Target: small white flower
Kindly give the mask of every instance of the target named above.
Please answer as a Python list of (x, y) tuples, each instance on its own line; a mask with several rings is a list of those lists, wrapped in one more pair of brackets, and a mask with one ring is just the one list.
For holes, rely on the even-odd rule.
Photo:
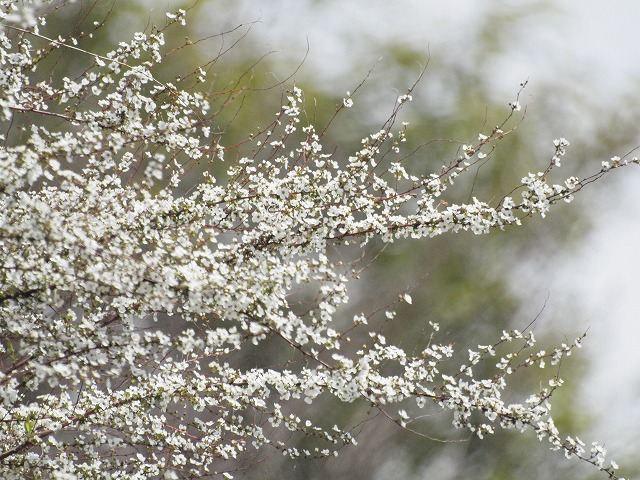
[(346, 96), (343, 100), (343, 105), (347, 108), (351, 108), (353, 105), (353, 101), (351, 98), (351, 92), (347, 91), (347, 95)]

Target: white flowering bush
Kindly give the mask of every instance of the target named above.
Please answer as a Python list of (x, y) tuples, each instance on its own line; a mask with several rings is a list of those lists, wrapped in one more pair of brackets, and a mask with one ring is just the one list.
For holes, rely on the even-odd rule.
[[(547, 170), (526, 175), (501, 199), (446, 202), (447, 189), (513, 131), (504, 124), (479, 134), (475, 143), (463, 146), (460, 155), (429, 175), (413, 173), (402, 148), (409, 126), (395, 124), (399, 112), (411, 99), (411, 89), (400, 97), (387, 122), (346, 159), (325, 151), (320, 133), (305, 119), (303, 91), (293, 85), (270, 127), (252, 138), (253, 154), (230, 160), (207, 95), (196, 87), (207, 80), (204, 68), (191, 73), (196, 85), (186, 88), (159, 80), (165, 30), (185, 23), (185, 11), (167, 14), (167, 26), (136, 35), (102, 56), (82, 49), (82, 38), (48, 38), (45, 31), (49, 1), (3, 0), (0, 4), (0, 120), (3, 132), (0, 156), (0, 472), (2, 478), (231, 478), (245, 459), (276, 451), (296, 458), (335, 455), (344, 445), (358, 443), (352, 426), (310, 420), (306, 408), (324, 396), (377, 409), (406, 430), (417, 429), (422, 410), (434, 405), (449, 412), (454, 426), (484, 437), (499, 428), (531, 431), (554, 449), (594, 465), (610, 478), (618, 478), (602, 447), (559, 432), (552, 419), (550, 399), (563, 380), (551, 372), (547, 385), (518, 402), (507, 400), (510, 381), (518, 370), (556, 365), (579, 346), (582, 337), (549, 351), (537, 350), (533, 332), (513, 330), (455, 357), (453, 347), (438, 341), (438, 324), (432, 322), (432, 338), (416, 353), (388, 343), (377, 324), (393, 321), (395, 306), (346, 318), (340, 307), (349, 302), (346, 285), (358, 278), (356, 266), (333, 252), (345, 245), (361, 247), (371, 242), (413, 241), (463, 231), (481, 234), (519, 224), (530, 215), (545, 216), (557, 202), (569, 202), (579, 190), (612, 170), (639, 160), (614, 157), (591, 176), (550, 183), (551, 170), (557, 168), (569, 142), (556, 139)], [(37, 67), (57, 49), (72, 49), (92, 62), (74, 78), (37, 77)], [(275, 344), (287, 359), (282, 362), (242, 354)], [(347, 94), (337, 112), (355, 105), (357, 89)], [(476, 375), (480, 364), (492, 366), (492, 375)], [(410, 294), (399, 292), (398, 302), (412, 303)], [(522, 108), (514, 101), (507, 121)]]

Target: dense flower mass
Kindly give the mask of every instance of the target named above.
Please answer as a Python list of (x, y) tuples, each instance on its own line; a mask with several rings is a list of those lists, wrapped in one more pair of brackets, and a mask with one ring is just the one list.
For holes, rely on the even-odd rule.
[[(358, 351), (347, 347), (352, 331), (366, 331), (374, 315), (358, 314), (346, 324), (338, 308), (348, 302), (347, 283), (356, 279), (356, 271), (328, 252), (338, 245), (425, 238), (465, 230), (480, 234), (518, 224), (528, 215), (545, 215), (557, 201), (569, 202), (582, 187), (615, 168), (638, 161), (615, 158), (590, 177), (551, 184), (548, 179), (569, 143), (557, 139), (547, 171), (527, 174), (511, 192), (493, 205), (474, 197), (468, 203), (450, 204), (441, 199), (449, 187), (508, 133), (502, 126), (491, 129), (431, 175), (414, 175), (403, 162), (402, 149), (408, 126), (395, 127), (397, 112), (412, 100), (410, 91), (398, 98), (395, 111), (383, 128), (364, 138), (358, 151), (344, 159), (325, 152), (315, 126), (304, 123), (304, 92), (292, 86), (271, 128), (259, 137), (254, 155), (235, 160), (225, 159), (224, 137), (211, 134), (216, 121), (206, 94), (156, 79), (155, 70), (163, 61), (164, 32), (185, 22), (186, 11), (167, 14), (167, 25), (120, 43), (103, 56), (82, 50), (82, 38), (48, 38), (42, 1), (1, 0), (0, 11), (0, 121), (4, 132), (0, 154), (0, 470), (1, 478), (206, 478), (233, 474), (237, 458), (257, 449), (275, 449), (291, 456), (331, 456), (344, 444), (357, 443), (348, 426), (317, 425), (302, 416), (301, 401), (311, 405), (319, 396), (332, 396), (344, 402), (362, 401), (385, 412), (402, 427), (414, 420), (410, 413), (433, 403), (451, 412), (454, 425), (486, 437), (498, 427), (532, 431), (569, 457), (580, 457), (615, 479), (615, 462), (605, 462), (605, 449), (595, 443), (589, 451), (578, 437), (562, 437), (550, 415), (550, 397), (563, 381), (553, 375), (548, 385), (516, 404), (502, 398), (513, 372), (528, 366), (554, 365), (580, 345), (580, 339), (550, 351), (536, 351), (532, 332), (507, 331), (495, 342), (468, 352), (467, 362), (452, 369), (453, 347), (438, 343), (438, 325), (434, 323), (432, 340), (417, 355), (391, 344), (374, 328)], [(35, 77), (39, 62), (57, 49), (73, 49), (93, 62), (75, 78)], [(237, 353), (278, 341), (290, 351), (290, 361), (248, 364)], [(497, 362), (492, 377), (475, 377), (476, 364)], [(307, 450), (287, 442), (292, 433), (314, 439)], [(339, 109), (352, 107), (355, 93), (348, 93)], [(200, 68), (193, 75), (202, 83), (207, 73)]]

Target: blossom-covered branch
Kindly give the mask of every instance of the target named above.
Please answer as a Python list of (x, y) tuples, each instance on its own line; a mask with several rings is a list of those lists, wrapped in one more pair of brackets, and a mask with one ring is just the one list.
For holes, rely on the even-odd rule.
[[(186, 11), (167, 15), (167, 27), (136, 35), (105, 55), (91, 54), (71, 38), (52, 39), (40, 32), (47, 22), (37, 8), (50, 2), (5, 0), (0, 3), (0, 120), (5, 131), (0, 156), (0, 468), (3, 478), (96, 478), (106, 472), (117, 478), (204, 478), (218, 474), (231, 477), (238, 458), (250, 450), (271, 449), (293, 456), (328, 456), (357, 440), (349, 426), (320, 425), (301, 417), (300, 400), (310, 405), (322, 395), (381, 408), (395, 407), (400, 426), (413, 422), (407, 402), (420, 409), (431, 403), (452, 413), (453, 425), (486, 437), (497, 427), (533, 431), (555, 449), (583, 459), (615, 479), (615, 463), (605, 464), (604, 449), (595, 443), (589, 454), (577, 437), (562, 438), (550, 416), (550, 396), (563, 383), (557, 376), (518, 404), (502, 399), (512, 373), (533, 365), (554, 365), (580, 345), (580, 339), (549, 352), (535, 351), (532, 332), (506, 332), (497, 343), (471, 351), (463, 365), (456, 365), (452, 346), (439, 343), (436, 323), (431, 341), (417, 354), (410, 354), (368, 326), (378, 318), (361, 313), (346, 321), (338, 308), (349, 301), (346, 285), (357, 277), (354, 267), (333, 259), (328, 250), (339, 245), (417, 239), (466, 230), (479, 234), (521, 223), (525, 216), (546, 215), (556, 202), (569, 200), (584, 186), (623, 164), (639, 161), (615, 159), (590, 177), (549, 184), (550, 168), (558, 166), (569, 142), (557, 139), (547, 171), (528, 174), (496, 205), (474, 198), (466, 204), (443, 201), (448, 188), (511, 132), (503, 124), (479, 136), (476, 145), (462, 147), (461, 155), (429, 175), (413, 174), (402, 149), (409, 125), (396, 126), (397, 112), (411, 100), (411, 91), (401, 97), (384, 128), (363, 138), (359, 149), (344, 159), (325, 152), (315, 126), (305, 123), (303, 90), (292, 86), (272, 125), (256, 139), (256, 155), (225, 160), (224, 136), (214, 135), (216, 122), (207, 93), (158, 80), (155, 72), (163, 61), (164, 30), (184, 24)], [(32, 83), (39, 62), (57, 48), (72, 48), (93, 60), (76, 78), (53, 78)], [(273, 342), (290, 351), (287, 363), (238, 361), (237, 353)], [(490, 377), (476, 378), (474, 366), (494, 361), (500, 349), (505, 350)], [(366, 343), (356, 349), (350, 348), (349, 332), (368, 332)], [(289, 441), (291, 433), (308, 437), (314, 445), (304, 450)], [(356, 100), (350, 92), (342, 104), (347, 109)], [(206, 81), (204, 69), (195, 70), (199, 83)]]

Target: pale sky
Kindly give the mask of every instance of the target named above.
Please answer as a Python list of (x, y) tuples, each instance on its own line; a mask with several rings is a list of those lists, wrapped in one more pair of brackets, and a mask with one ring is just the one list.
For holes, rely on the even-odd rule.
[[(447, 2), (436, 0), (405, 0), (401, 2), (389, 2), (385, 0), (353, 0), (346, 2), (331, 0), (302, 1), (298, 0), (277, 0), (267, 3), (260, 0), (241, 0), (227, 6), (234, 19), (261, 20), (253, 31), (264, 37), (266, 43), (281, 54), (300, 58), (309, 42), (310, 52), (307, 62), (327, 78), (339, 78), (358, 64), (366, 64), (367, 59), (376, 60), (375, 42), (400, 41), (427, 50), (444, 50), (463, 61), (465, 56), (473, 51), (474, 46), (469, 44), (469, 31), (475, 29), (488, 12), (494, 16), (498, 12), (513, 13), (513, 6), (520, 8), (541, 3), (530, 0), (511, 1), (507, 0), (458, 0)], [(579, 87), (620, 90), (640, 77), (638, 29), (640, 18), (640, 3), (633, 0), (564, 0), (545, 2), (553, 6), (544, 9), (532, 8), (533, 13), (513, 28), (513, 44), (497, 69), (489, 69), (496, 82), (510, 92), (522, 79), (562, 81), (578, 72), (582, 73)], [(220, 17), (219, 5), (215, 4), (215, 16)]]

